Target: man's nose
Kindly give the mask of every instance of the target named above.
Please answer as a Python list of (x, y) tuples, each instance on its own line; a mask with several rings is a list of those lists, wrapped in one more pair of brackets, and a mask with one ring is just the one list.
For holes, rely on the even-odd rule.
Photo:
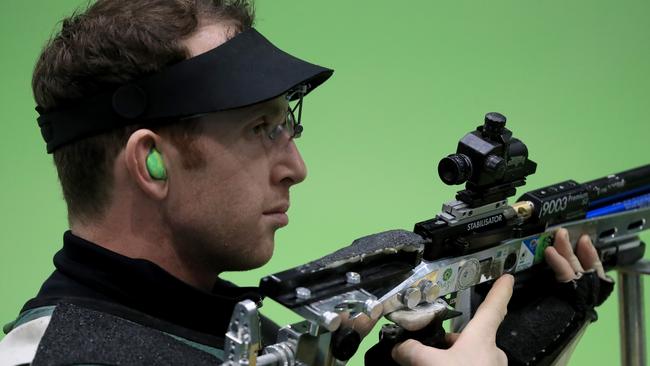
[(285, 145), (281, 147), (280, 159), (272, 171), (272, 180), (277, 183), (286, 184), (288, 187), (301, 182), (306, 178), (307, 172), (305, 163), (293, 139), (291, 139)]

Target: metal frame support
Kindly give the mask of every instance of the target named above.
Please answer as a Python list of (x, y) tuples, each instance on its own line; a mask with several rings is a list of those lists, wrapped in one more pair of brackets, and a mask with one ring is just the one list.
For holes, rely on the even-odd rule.
[(647, 366), (647, 361), (644, 310), (643, 279), (642, 275), (650, 275), (650, 261), (642, 259), (634, 264), (618, 268), (619, 320), (621, 359), (621, 365), (626, 366)]
[(469, 322), (473, 316), (471, 303), (472, 297), (472, 291), (471, 287), (470, 289), (461, 290), (457, 292), (454, 309), (462, 313), (461, 315), (451, 319), (450, 331), (454, 333), (460, 333), (465, 327)]

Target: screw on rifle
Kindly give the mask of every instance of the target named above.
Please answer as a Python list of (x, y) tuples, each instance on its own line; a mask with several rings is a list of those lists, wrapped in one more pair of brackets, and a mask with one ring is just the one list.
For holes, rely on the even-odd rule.
[(303, 287), (299, 287), (295, 289), (296, 295), (296, 296), (298, 299), (305, 300), (310, 298), (311, 296), (311, 291), (307, 288)]
[(346, 275), (346, 280), (348, 284), (359, 284), (361, 281), (361, 277), (359, 273), (355, 272), (347, 272)]
[(376, 320), (380, 318), (383, 313), (383, 304), (377, 300), (367, 299), (364, 304), (364, 308), (363, 312), (367, 315), (373, 320)]
[(325, 311), (321, 316), (321, 323), (328, 331), (333, 332), (337, 329), (338, 329), (341, 323), (341, 317), (337, 313), (329, 311)]
[(408, 288), (402, 292), (402, 301), (403, 305), (410, 309), (414, 308), (418, 305), (422, 298), (421, 291), (417, 288)]
[(421, 281), (420, 288), (422, 299), (428, 303), (432, 303), (434, 301), (439, 297), (440, 291), (440, 287), (429, 280)]

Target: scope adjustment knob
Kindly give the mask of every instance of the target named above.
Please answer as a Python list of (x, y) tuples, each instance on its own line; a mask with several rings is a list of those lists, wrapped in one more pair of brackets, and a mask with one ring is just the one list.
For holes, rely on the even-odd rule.
[(485, 133), (492, 138), (502, 134), (506, 124), (506, 117), (498, 112), (490, 112), (485, 115), (484, 124), (483, 128)]
[(497, 112), (490, 112), (485, 115), (485, 117), (484, 121), (486, 126), (492, 128), (501, 128), (505, 127), (506, 123), (506, 119), (507, 120), (505, 116)]
[(505, 160), (497, 155), (491, 154), (486, 159), (484, 165), (486, 169), (492, 172), (499, 172), (504, 171), (506, 167)]

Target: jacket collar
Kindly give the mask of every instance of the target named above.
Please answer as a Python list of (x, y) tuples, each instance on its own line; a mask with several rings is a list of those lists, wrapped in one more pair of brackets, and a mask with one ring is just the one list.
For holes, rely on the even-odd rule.
[(258, 293), (256, 287), (238, 287), (229, 282), (219, 279), (210, 293), (193, 287), (178, 279), (150, 261), (130, 258), (108, 250), (67, 231), (64, 235), (64, 246), (54, 257), (55, 272), (44, 284), (37, 297), (28, 303), (23, 310), (27, 310), (32, 302), (42, 305), (49, 299), (81, 298), (103, 301), (126, 307), (191, 330), (223, 337), (228, 325), (232, 311), (236, 303), (244, 299), (250, 299), (261, 305), (262, 296)]

